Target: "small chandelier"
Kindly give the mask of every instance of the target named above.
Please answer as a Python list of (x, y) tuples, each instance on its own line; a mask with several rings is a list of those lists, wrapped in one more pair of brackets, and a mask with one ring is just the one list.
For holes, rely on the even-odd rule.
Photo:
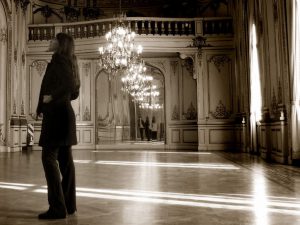
[(125, 17), (125, 14), (120, 14), (119, 18), (112, 30), (108, 32), (105, 36), (107, 41), (107, 45), (103, 47), (103, 46), (99, 47), (100, 59), (100, 65), (109, 73), (115, 75), (117, 71), (124, 70), (122, 69), (127, 69), (130, 64), (141, 54), (143, 49), (141, 45), (135, 46), (134, 44), (135, 32), (131, 32), (131, 29), (125, 25), (123, 21)]

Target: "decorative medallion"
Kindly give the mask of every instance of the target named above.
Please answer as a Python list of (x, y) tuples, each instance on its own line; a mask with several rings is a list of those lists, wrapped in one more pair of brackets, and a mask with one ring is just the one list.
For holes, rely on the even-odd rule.
[(225, 106), (220, 99), (219, 103), (216, 108), (215, 112), (211, 112), (211, 114), (214, 118), (219, 119), (227, 119), (229, 118), (231, 113), (227, 111)]
[(174, 120), (179, 120), (179, 114), (178, 109), (176, 104), (173, 109), (172, 115), (171, 119)]
[(231, 59), (226, 55), (215, 55), (211, 57), (208, 61), (209, 63), (212, 62), (213, 62), (216, 67), (219, 73), (220, 71), (221, 73), (221, 67), (222, 67), (227, 63), (231, 62)]
[(200, 49), (204, 47), (208, 47), (212, 46), (206, 43), (206, 38), (201, 36), (196, 36), (198, 37), (193, 38), (193, 44), (189, 47), (198, 47), (196, 48)]

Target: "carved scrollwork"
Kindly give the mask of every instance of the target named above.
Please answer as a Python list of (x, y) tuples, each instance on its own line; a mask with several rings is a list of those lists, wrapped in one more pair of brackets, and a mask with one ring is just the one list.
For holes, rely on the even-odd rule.
[(86, 108), (83, 115), (83, 121), (90, 121), (91, 119), (91, 114), (88, 107), (86, 107)]
[(14, 51), (14, 62), (17, 63), (18, 56), (17, 53), (18, 55), (17, 47), (18, 46), (15, 46)]
[(21, 106), (21, 115), (25, 115), (25, 109), (24, 102), (22, 99)]
[(211, 112), (211, 114), (214, 118), (219, 119), (226, 119), (230, 118), (231, 112), (227, 111), (226, 107), (222, 102), (220, 99), (219, 103), (216, 108), (215, 112)]
[(7, 29), (5, 28), (0, 28), (0, 42), (4, 42), (3, 43), (7, 42)]
[(34, 62), (33, 62), (32, 66), (35, 67), (40, 76), (42, 76), (44, 73), (46, 69), (48, 63), (46, 62), (48, 61), (36, 61)]
[(281, 82), (278, 82), (278, 104), (284, 103), (283, 102), (282, 91)]
[(25, 65), (26, 57), (25, 50), (23, 50), (21, 58), (22, 62), (22, 66), (24, 67)]
[(3, 124), (0, 124), (0, 145), (4, 145), (5, 143), (5, 138), (3, 132), (4, 134), (3, 129)]
[(216, 67), (219, 73), (220, 71), (221, 73), (221, 67), (222, 67), (227, 63), (231, 62), (231, 59), (226, 55), (215, 55), (211, 57), (208, 61), (209, 63), (212, 62), (213, 62)]
[(176, 104), (173, 109), (172, 115), (171, 119), (174, 120), (179, 120), (179, 114), (178, 109)]
[(192, 101), (191, 103), (188, 109), (187, 108), (187, 113), (184, 114), (185, 119), (189, 120), (193, 120), (197, 119), (197, 113), (196, 109), (193, 104)]
[(186, 59), (184, 59), (182, 63), (182, 66), (188, 70), (186, 71), (189, 71), (192, 76), (194, 71), (193, 63), (192, 59), (188, 58)]
[(275, 116), (277, 113), (277, 106), (278, 106), (276, 97), (274, 88), (273, 87), (273, 92), (271, 104), (272, 112)]

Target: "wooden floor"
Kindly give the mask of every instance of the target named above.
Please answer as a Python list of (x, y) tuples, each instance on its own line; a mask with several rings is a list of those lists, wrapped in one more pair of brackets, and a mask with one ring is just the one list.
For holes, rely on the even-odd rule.
[(78, 211), (76, 215), (61, 220), (43, 221), (37, 219), (37, 215), (48, 208), (44, 175), (42, 167), (40, 150), (27, 153), (0, 153), (0, 225), (35, 225), (39, 224), (72, 225), (200, 225), (267, 225), (272, 224), (285, 225), (300, 224), (300, 168), (275, 164), (268, 164), (256, 157), (246, 154), (215, 152), (177, 152), (134, 150), (106, 150), (92, 151), (74, 150), (74, 155), (76, 170)]

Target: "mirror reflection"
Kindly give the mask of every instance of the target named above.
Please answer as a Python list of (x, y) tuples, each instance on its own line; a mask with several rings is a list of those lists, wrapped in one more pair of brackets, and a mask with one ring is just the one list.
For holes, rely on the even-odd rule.
[[(111, 76), (103, 70), (98, 73), (96, 80), (96, 136), (97, 144), (111, 144), (127, 142), (164, 142), (165, 138), (165, 125), (164, 102), (165, 92), (164, 77), (160, 70), (151, 66), (147, 65), (145, 67), (146, 74), (148, 78), (146, 84), (141, 89), (141, 84), (135, 83), (133, 88), (125, 85), (129, 85), (125, 81), (126, 74)], [(132, 92), (128, 91), (129, 88)]]

